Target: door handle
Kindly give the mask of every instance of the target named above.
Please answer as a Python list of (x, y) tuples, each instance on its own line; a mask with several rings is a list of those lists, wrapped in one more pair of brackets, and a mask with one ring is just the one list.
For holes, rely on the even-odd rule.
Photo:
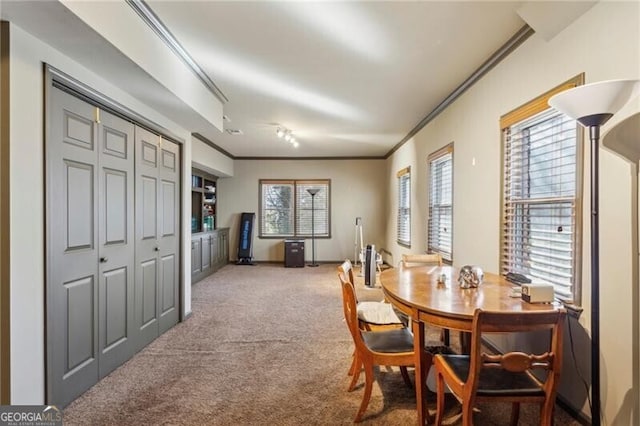
[(100, 260), (99, 258), (100, 263), (104, 263), (108, 262), (108, 258), (106, 257), (100, 257)]

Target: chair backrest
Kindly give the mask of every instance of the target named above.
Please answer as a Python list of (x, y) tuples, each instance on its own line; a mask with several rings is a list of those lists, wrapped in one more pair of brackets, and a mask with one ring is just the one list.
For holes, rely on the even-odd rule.
[(442, 266), (443, 262), (440, 254), (434, 253), (436, 254), (403, 254), (401, 260), (402, 266), (404, 267), (429, 264), (433, 265)]
[(338, 275), (343, 274), (344, 278), (350, 282), (354, 284), (353, 267), (349, 259), (346, 259), (342, 264), (338, 266)]
[(338, 276), (342, 286), (343, 306), (345, 320), (357, 347), (364, 344), (360, 332), (357, 309), (357, 302), (355, 288), (352, 281), (348, 279), (348, 274), (345, 270), (345, 263), (349, 262), (348, 260), (338, 267)]
[[(535, 369), (546, 370), (546, 378), (539, 380), (547, 398), (554, 397), (562, 366), (562, 340), (564, 321), (567, 312), (563, 309), (548, 311), (509, 312), (491, 312), (477, 309), (474, 314), (472, 333), (470, 368), (467, 384), (472, 389), (476, 389), (476, 383), (480, 375), (480, 370), (484, 368), (500, 368), (514, 373), (525, 372), (531, 373)], [(550, 343), (547, 351), (541, 354), (528, 354), (521, 352), (510, 352), (500, 355), (491, 355), (483, 352), (481, 338), (483, 333), (508, 333), (534, 331), (548, 329), (551, 333)]]
[(338, 275), (341, 281), (344, 280), (350, 282), (354, 287), (354, 291), (356, 303), (357, 305), (358, 301), (357, 295), (355, 292), (355, 285), (353, 271), (353, 267), (349, 259), (346, 259), (342, 264), (338, 266)]

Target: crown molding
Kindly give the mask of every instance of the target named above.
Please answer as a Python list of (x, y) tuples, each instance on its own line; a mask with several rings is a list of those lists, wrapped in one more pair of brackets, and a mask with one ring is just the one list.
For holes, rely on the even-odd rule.
[(453, 91), (412, 129), (409, 133), (386, 154), (383, 158), (388, 158), (403, 145), (414, 136), (448, 107), (487, 73), (504, 59), (525, 41), (535, 32), (529, 25), (525, 24), (521, 29), (496, 51), (460, 85)]
[(214, 96), (220, 100), (223, 104), (229, 101), (229, 100), (213, 81), (202, 69), (153, 11), (144, 0), (126, 0), (126, 2), (169, 48), (185, 63)]

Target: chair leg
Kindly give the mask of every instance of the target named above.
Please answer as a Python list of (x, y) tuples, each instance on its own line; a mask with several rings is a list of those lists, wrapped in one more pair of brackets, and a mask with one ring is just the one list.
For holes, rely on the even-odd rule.
[(444, 345), (445, 346), (449, 347), (450, 345), (450, 330), (448, 329), (442, 329), (440, 338)]
[(436, 384), (437, 392), (436, 409), (436, 413), (435, 426), (441, 426), (443, 421), (445, 400), (445, 391), (444, 386), (445, 386), (442, 374), (436, 371)]
[(354, 354), (353, 367), (353, 373), (351, 382), (348, 388), (349, 392), (353, 391), (359, 379), (361, 371), (362, 361), (359, 355), (356, 350), (356, 353)]
[(473, 426), (473, 401), (471, 401), (463, 399), (462, 410), (462, 421), (463, 426)]
[(400, 371), (402, 376), (405, 383), (409, 388), (413, 388), (413, 385), (410, 379), (406, 366), (400, 366)]
[(348, 376), (352, 376), (355, 372), (356, 366), (356, 353), (354, 348), (354, 351), (352, 355), (352, 362), (350, 368), (348, 372)]
[(365, 388), (363, 397), (361, 405), (359, 410), (355, 418), (354, 422), (356, 423), (360, 422), (362, 417), (368, 406), (370, 400), (372, 389), (373, 381), (374, 379), (373, 364), (367, 361), (364, 366), (365, 374)]
[(516, 426), (518, 423), (519, 419), (520, 407), (520, 403), (518, 402), (513, 402), (512, 405), (510, 423), (511, 426)]
[(541, 406), (541, 417), (540, 424), (544, 426), (553, 426), (553, 418), (555, 405), (555, 401), (552, 397), (547, 400)]

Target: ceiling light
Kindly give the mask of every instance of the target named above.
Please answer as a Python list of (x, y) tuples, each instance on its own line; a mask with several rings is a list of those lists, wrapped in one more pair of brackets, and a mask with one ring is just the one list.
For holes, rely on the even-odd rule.
[(287, 142), (291, 143), (296, 149), (299, 145), (298, 141), (296, 139), (293, 135), (292, 131), (282, 126), (278, 126), (276, 131), (276, 135), (280, 138), (284, 138)]

